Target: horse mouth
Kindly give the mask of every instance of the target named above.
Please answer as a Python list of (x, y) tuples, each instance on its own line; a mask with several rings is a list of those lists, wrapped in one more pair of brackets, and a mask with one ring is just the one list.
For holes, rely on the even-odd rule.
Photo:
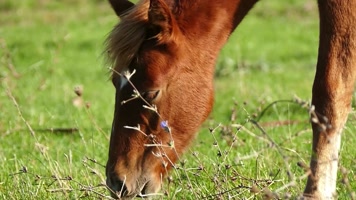
[(154, 192), (156, 191), (151, 191), (150, 188), (150, 181), (148, 181), (141, 186), (141, 190), (135, 197), (147, 199), (155, 198), (158, 195), (162, 195)]
[(127, 200), (137, 198), (149, 198), (153, 196), (153, 194), (147, 193), (148, 186), (148, 182), (146, 182), (139, 188), (141, 188), (140, 191), (134, 191), (130, 192), (126, 190), (126, 187), (122, 188), (110, 188), (109, 186), (109, 190), (111, 194), (111, 196), (115, 199), (123, 199)]
[(137, 194), (137, 197), (144, 198), (148, 198), (148, 195), (146, 194), (147, 188), (147, 184), (148, 186), (149, 181), (148, 181), (142, 185), (141, 189), (139, 194)]

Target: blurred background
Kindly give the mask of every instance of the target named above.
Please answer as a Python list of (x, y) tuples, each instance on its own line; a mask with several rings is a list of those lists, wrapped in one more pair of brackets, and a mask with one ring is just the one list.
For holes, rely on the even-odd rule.
[[(110, 73), (104, 61), (104, 42), (112, 27), (119, 21), (107, 1), (95, 0), (24, 0), (18, 1), (0, 0), (0, 169), (0, 199), (48, 199), (109, 198), (105, 188), (105, 170), (114, 104), (114, 88), (109, 80)], [(204, 173), (193, 171), (187, 174), (176, 171), (172, 172), (174, 181), (164, 187), (162, 199), (215, 199), (217, 193), (224, 199), (228, 199), (229, 195), (238, 199), (260, 197), (265, 186), (274, 192), (290, 182), (286, 174), (289, 167), (296, 177), (302, 177), (305, 171), (297, 166), (297, 162), (309, 162), (311, 132), (309, 126), (307, 109), (302, 106), (302, 101), (309, 102), (311, 98), (311, 87), (315, 69), (318, 45), (318, 16), (316, 2), (311, 0), (299, 1), (264, 0), (259, 2), (234, 33), (220, 55), (216, 68), (215, 86), (216, 90), (214, 111), (202, 128), (195, 143), (181, 162), (188, 168), (205, 167)], [(355, 150), (351, 148), (355, 143), (355, 112), (352, 111), (345, 131), (341, 154), (346, 172), (340, 174), (338, 191), (343, 199), (350, 196), (349, 187), (355, 188)], [(290, 166), (286, 167), (277, 148), (270, 147), (256, 136), (262, 134), (255, 126), (248, 124), (248, 120), (261, 114), (266, 107), (276, 101), (282, 101), (266, 109), (260, 122), (267, 132), (286, 152)], [(304, 180), (297, 179), (295, 184), (279, 192), (280, 197), (294, 197), (300, 194), (304, 186)], [(216, 152), (225, 150), (227, 157), (216, 157)], [(245, 126), (244, 131), (236, 131), (236, 123)], [(217, 128), (213, 138), (207, 128)], [(349, 178), (352, 185), (342, 184), (345, 177)], [(228, 171), (230, 167), (221, 170), (221, 166), (233, 166), (234, 171)], [(253, 186), (258, 188), (256, 193), (249, 191)], [(285, 103), (284, 100), (295, 102), (297, 98), (297, 103)], [(192, 152), (200, 152), (199, 156)]]

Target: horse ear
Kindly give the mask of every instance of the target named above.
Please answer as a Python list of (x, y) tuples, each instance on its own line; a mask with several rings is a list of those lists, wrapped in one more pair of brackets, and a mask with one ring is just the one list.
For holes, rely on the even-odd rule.
[(120, 17), (127, 11), (134, 6), (134, 3), (131, 2), (127, 0), (109, 0), (109, 1), (117, 16)]
[(148, 12), (148, 19), (150, 26), (151, 35), (157, 39), (159, 43), (163, 43), (167, 42), (172, 39), (176, 31), (175, 30), (177, 25), (173, 15), (168, 6), (164, 1), (160, 0), (150, 0), (150, 6)]

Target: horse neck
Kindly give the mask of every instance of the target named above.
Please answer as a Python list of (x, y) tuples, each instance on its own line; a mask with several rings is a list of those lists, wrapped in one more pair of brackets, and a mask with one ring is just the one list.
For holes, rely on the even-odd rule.
[(246, 14), (257, 1), (258, 0), (232, 0), (218, 1), (196, 0), (195, 1), (189, 0), (174, 0), (176, 9), (174, 11), (180, 28), (182, 32), (189, 40), (195, 49), (199, 48), (208, 53), (216, 58), (218, 54), (230, 35), (241, 21)]

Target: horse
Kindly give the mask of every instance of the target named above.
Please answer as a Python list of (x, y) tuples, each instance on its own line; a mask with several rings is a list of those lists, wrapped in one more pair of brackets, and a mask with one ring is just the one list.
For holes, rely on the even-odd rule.
[[(106, 183), (114, 198), (130, 199), (139, 196), (144, 197), (160, 190), (163, 180), (194, 138), (200, 126), (210, 113), (213, 103), (213, 84), (214, 68), (219, 52), (228, 39), (230, 35), (259, 0), (220, 0), (215, 1), (197, 0), (141, 0), (135, 4), (127, 0), (109, 0), (114, 11), (121, 20), (113, 29), (107, 39), (107, 57), (112, 70), (111, 80), (116, 89), (115, 106), (106, 171)], [(312, 105), (316, 114), (311, 116), (312, 136), (312, 149), (309, 173), (303, 195), (305, 199), (335, 199), (337, 171), (342, 130), (346, 122), (351, 106), (351, 102), (356, 76), (356, 0), (318, 0), (320, 24), (319, 46), (315, 77), (312, 89)]]

